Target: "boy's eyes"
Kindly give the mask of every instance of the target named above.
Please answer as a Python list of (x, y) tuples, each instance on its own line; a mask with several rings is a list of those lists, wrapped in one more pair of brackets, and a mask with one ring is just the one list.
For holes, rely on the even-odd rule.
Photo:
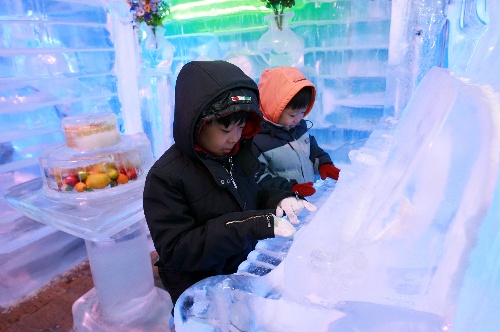
[[(221, 130), (221, 131), (225, 133), (230, 133), (232, 129), (233, 128), (223, 127), (219, 129)], [(238, 128), (242, 130), (244, 129), (245, 125), (246, 124), (241, 124), (243, 125), (238, 125)]]
[(303, 111), (302, 111), (295, 113), (289, 113), (288, 115), (293, 118), (294, 117), (299, 116), (303, 116), (305, 114), (305, 110)]

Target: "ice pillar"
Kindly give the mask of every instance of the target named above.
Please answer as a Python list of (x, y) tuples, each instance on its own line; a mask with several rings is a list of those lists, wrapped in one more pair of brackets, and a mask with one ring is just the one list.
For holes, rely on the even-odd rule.
[(167, 294), (154, 286), (148, 246), (147, 231), (144, 218), (127, 229), (107, 239), (98, 242), (87, 240), (86, 245), (94, 283), (95, 287), (73, 304), (74, 331), (114, 331), (120, 327), (126, 330), (143, 331), (162, 331), (168, 327), (169, 311), (166, 305), (169, 301)]

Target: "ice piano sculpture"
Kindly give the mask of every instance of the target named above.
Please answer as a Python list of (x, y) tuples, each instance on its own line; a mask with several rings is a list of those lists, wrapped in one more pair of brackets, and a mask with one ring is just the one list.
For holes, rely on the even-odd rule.
[[(325, 194), (316, 203), (319, 209), (305, 219), (307, 225), (299, 229), (293, 241), (264, 240), (241, 266), (238, 274), (208, 278), (194, 285), (182, 294), (174, 308), (176, 331), (345, 331), (469, 331), (476, 326), (466, 326), (482, 316), (482, 330), (493, 330), (498, 321), (494, 303), (499, 287), (490, 281), (499, 278), (499, 271), (487, 282), (479, 280), (488, 267), (488, 261), (494, 262), (500, 250), (493, 242), (498, 240), (500, 213), (499, 209), (500, 103), (498, 96), (487, 86), (480, 86), (453, 76), (447, 70), (432, 68), (423, 79), (399, 120), (384, 118), (362, 149), (350, 151), (351, 164), (344, 168), (334, 191), (324, 190)], [(469, 272), (476, 265), (473, 256), (481, 255), (482, 266), (475, 277)]]

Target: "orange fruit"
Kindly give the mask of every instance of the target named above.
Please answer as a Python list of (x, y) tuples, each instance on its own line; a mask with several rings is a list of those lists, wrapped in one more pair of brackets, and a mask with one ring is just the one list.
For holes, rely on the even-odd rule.
[(119, 174), (116, 180), (119, 184), (126, 184), (129, 180), (127, 176), (127, 175), (120, 173)]
[(87, 186), (86, 184), (82, 182), (77, 182), (79, 183), (76, 183), (74, 187), (76, 191), (81, 192), (86, 191), (84, 190), (88, 187)]

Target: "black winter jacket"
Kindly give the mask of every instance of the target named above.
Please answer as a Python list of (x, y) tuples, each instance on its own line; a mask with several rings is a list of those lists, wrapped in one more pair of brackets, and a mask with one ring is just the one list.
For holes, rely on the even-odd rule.
[[(258, 96), (256, 83), (246, 76), (238, 67), (223, 61), (194, 61), (185, 65), (180, 72), (176, 84), (173, 132), (175, 144), (160, 157), (148, 173), (145, 185), (143, 202), (146, 219), (159, 259), (158, 266), (161, 279), (174, 304), (183, 291), (200, 280), (210, 276), (235, 273), (238, 267), (255, 247), (258, 240), (274, 237), (274, 222), (271, 216), (282, 199), (292, 195), (284, 191), (274, 191), (264, 192), (255, 181), (255, 173), (259, 166), (258, 160), (251, 151), (252, 137), (241, 137), (238, 151), (231, 157), (213, 157), (196, 151), (194, 142), (196, 123), (202, 113), (221, 95), (234, 88), (250, 89)], [(262, 119), (257, 105), (252, 112), (260, 116), (249, 119), (246, 126), (257, 125), (251, 121)], [(232, 179), (228, 171), (232, 166)]]

